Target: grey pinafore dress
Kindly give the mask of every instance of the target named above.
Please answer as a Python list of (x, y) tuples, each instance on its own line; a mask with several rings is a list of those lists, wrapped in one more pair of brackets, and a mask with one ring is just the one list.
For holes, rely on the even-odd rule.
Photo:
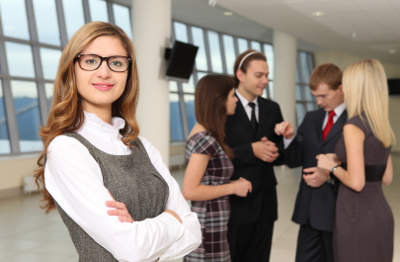
[[(104, 152), (98, 149), (82, 136), (75, 133), (69, 133), (65, 135), (75, 138), (83, 144), (99, 165), (102, 172), (104, 185), (111, 193), (115, 200), (119, 201), (124, 203), (135, 221), (140, 221), (145, 219), (154, 217), (162, 213), (165, 209), (169, 193), (169, 189), (167, 184), (152, 164), (140, 139), (136, 139), (133, 143), (132, 151), (130, 155), (112, 155)], [(64, 222), (68, 229), (73, 242), (78, 253), (80, 262), (112, 262), (117, 261), (111, 254), (94, 240), (57, 205), (57, 208)]]
[[(365, 133), (364, 148), (365, 176), (366, 182), (362, 192), (356, 192), (340, 183), (336, 207), (336, 217), (334, 233), (334, 256), (335, 262), (391, 262), (393, 257), (394, 223), (392, 211), (386, 200), (382, 190), (382, 178), (386, 168), (386, 163), (390, 152), (390, 148), (385, 148), (373, 133), (367, 121), (357, 116), (347, 120), (347, 123), (352, 124), (360, 128)], [(346, 153), (343, 138), (341, 138), (336, 147), (336, 153), (340, 161), (346, 164)]]

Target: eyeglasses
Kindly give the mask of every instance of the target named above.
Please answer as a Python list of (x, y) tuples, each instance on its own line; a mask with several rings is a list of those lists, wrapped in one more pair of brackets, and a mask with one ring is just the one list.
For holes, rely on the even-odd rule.
[(74, 60), (79, 62), (78, 63), (81, 69), (88, 71), (93, 71), (98, 69), (101, 65), (103, 61), (106, 61), (107, 65), (109, 69), (115, 72), (124, 72), (129, 69), (129, 67), (131, 63), (131, 58), (126, 56), (116, 56), (104, 57), (94, 54), (79, 54)]

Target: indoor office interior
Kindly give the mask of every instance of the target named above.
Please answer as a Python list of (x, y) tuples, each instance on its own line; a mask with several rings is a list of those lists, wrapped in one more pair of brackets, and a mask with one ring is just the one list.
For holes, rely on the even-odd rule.
[[(300, 124), (306, 112), (318, 108), (308, 88), (308, 79), (313, 69), (320, 64), (327, 62), (335, 63), (343, 70), (349, 65), (365, 58), (377, 58), (383, 63), (388, 79), (400, 79), (400, 2), (396, 0), (375, 1), (371, 0), (338, 0), (334, 1), (306, 0), (247, 0), (103, 0), (0, 0), (0, 261), (60, 261), (77, 261), (77, 255), (67, 231), (57, 211), (46, 215), (40, 208), (40, 198), (32, 177), (42, 145), (38, 131), (46, 121), (52, 99), (53, 86), (62, 49), (77, 29), (89, 21), (106, 21), (120, 26), (133, 40), (136, 51), (140, 82), (140, 95), (137, 114), (141, 131), (140, 135), (148, 139), (159, 149), (173, 176), (181, 183), (185, 166), (184, 154), (186, 138), (195, 122), (194, 109), (194, 92), (197, 81), (208, 73), (233, 74), (233, 64), (237, 55), (248, 49), (254, 49), (266, 55), (270, 72), (268, 85), (263, 96), (280, 103), (284, 118), (296, 126)], [(294, 203), (300, 180), (300, 170), (276, 166), (279, 217), (275, 225), (270, 261), (294, 261), (298, 225), (291, 221)], [(394, 181), (383, 190), (395, 217), (395, 240), (394, 261), (400, 262), (400, 143), (400, 86), (392, 86), (390, 98), (390, 118), (398, 143), (391, 148), (394, 162)], [(165, 75), (169, 64), (164, 56), (165, 48), (174, 48), (175, 40), (198, 47), (193, 70), (188, 79)]]

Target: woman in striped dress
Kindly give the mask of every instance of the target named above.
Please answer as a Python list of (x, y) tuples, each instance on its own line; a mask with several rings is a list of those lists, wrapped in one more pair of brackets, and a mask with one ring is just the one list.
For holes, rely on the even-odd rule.
[(251, 191), (251, 183), (243, 178), (233, 181), (229, 180), (233, 173), (233, 165), (230, 159), (232, 154), (225, 142), (225, 126), (226, 116), (234, 113), (237, 100), (233, 89), (234, 83), (232, 77), (220, 75), (207, 75), (198, 82), (195, 94), (195, 110), (197, 122), (193, 128), (186, 143), (186, 158), (188, 162), (183, 183), (183, 194), (185, 198), (192, 201), (192, 211), (197, 213), (201, 225), (202, 235), (202, 245), (184, 258), (184, 262), (197, 261), (224, 262), (231, 261), (227, 236), (227, 228), (230, 209), (228, 196), (233, 194), (244, 197)]

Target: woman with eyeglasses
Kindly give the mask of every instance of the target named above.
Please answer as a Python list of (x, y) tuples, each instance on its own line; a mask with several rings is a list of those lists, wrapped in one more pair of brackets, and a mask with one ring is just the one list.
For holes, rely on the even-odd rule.
[(40, 134), (44, 143), (44, 150), (38, 161), (39, 167), (35, 174), (37, 182), (42, 186), (44, 209), (48, 212), (56, 207), (69, 231), (79, 257), (79, 261), (160, 261), (176, 259), (185, 255), (197, 247), (201, 240), (200, 226), (196, 216), (190, 209), (182, 195), (177, 184), (162, 161), (160, 154), (147, 140), (139, 136), (139, 129), (135, 114), (139, 88), (135, 55), (132, 43), (123, 31), (117, 26), (101, 22), (93, 22), (85, 25), (74, 34), (62, 54), (54, 87), (54, 97), (47, 124), (41, 128)]

